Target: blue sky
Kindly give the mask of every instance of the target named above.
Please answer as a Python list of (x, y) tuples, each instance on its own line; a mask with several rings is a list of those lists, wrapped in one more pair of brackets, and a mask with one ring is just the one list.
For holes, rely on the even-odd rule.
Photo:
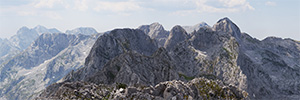
[(290, 38), (300, 40), (300, 0), (0, 0), (0, 38), (7, 38), (15, 34), (20, 27), (25, 26), (31, 28), (40, 25), (50, 28), (56, 28), (61, 31), (64, 32), (69, 29), (73, 29), (79, 27), (94, 27), (98, 32), (102, 32), (117, 28), (123, 28), (125, 27), (134, 28), (144, 24), (150, 24), (154, 22), (159, 22), (168, 30), (177, 25), (193, 25), (201, 22), (205, 22), (212, 26), (220, 19), (224, 17), (228, 17), (239, 26), (242, 32), (245, 32), (258, 39), (263, 39), (268, 36), (273, 36), (285, 38)]

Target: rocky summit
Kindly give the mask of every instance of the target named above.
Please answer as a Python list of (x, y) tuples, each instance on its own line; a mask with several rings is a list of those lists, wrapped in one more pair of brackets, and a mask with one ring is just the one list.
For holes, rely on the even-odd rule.
[[(38, 99), (36, 100), (53, 99), (65, 100), (72, 99), (97, 99), (112, 100), (127, 99), (166, 100), (178, 100), (227, 99), (241, 100), (256, 99), (283, 99), (296, 100), (300, 98), (300, 42), (292, 39), (284, 39), (276, 37), (268, 37), (263, 40), (259, 40), (250, 36), (249, 34), (243, 33), (235, 23), (228, 18), (222, 18), (215, 23), (212, 27), (203, 22), (193, 26), (184, 26), (176, 25), (169, 31), (164, 29), (162, 25), (156, 22), (149, 25), (142, 25), (135, 29), (123, 28), (125, 29), (116, 29), (106, 32), (102, 35), (88, 35), (96, 32), (91, 28), (80, 28), (68, 31), (74, 34), (53, 33), (51, 34), (41, 34), (28, 49), (4, 63), (0, 66), (1, 70), (0, 85), (1, 99)], [(45, 30), (41, 27), (37, 27), (36, 30)], [(26, 89), (34, 92), (24, 92)], [(10, 86), (10, 84), (16, 84), (16, 86)]]

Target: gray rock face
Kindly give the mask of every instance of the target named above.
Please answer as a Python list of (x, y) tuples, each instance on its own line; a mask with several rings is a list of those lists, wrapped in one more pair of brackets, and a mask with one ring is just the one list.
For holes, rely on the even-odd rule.
[(196, 25), (190, 26), (181, 26), (184, 28), (188, 34), (190, 34), (195, 31), (197, 31), (202, 27), (210, 27), (207, 23), (203, 22), (197, 24)]
[(243, 71), (247, 77), (247, 82), (248, 86), (247, 90), (251, 98), (264, 99), (295, 99), (299, 98), (300, 93), (299, 92), (300, 88), (299, 87), (300, 81), (299, 83), (300, 73), (299, 69), (300, 61), (300, 46), (299, 42), (289, 39), (284, 39), (272, 37), (269, 37), (261, 41), (255, 39), (243, 32), (242, 36), (242, 40), (239, 57), (238, 58), (238, 63)]
[(200, 69), (201, 71), (199, 75), (202, 76), (202, 75), (217, 78), (225, 82), (225, 83), (234, 85), (240, 88), (240, 89), (244, 89), (247, 87), (246, 84), (246, 77), (242, 72), (240, 68), (236, 63), (239, 52), (239, 47), (238, 42), (235, 40), (236, 39), (226, 32), (220, 31), (214, 31), (213, 29), (209, 28), (200, 28), (200, 30), (192, 34), (190, 40), (192, 44), (196, 51), (200, 52), (201, 56), (200, 54), (198, 58), (195, 58), (200, 60), (201, 65)]
[[(98, 85), (90, 83), (82, 82), (67, 82), (58, 84), (54, 84), (48, 87), (52, 88), (48, 88), (35, 100), (46, 99), (58, 99), (62, 100), (71, 99), (107, 99), (111, 100), (122, 99), (134, 99), (157, 100), (161, 100), (163, 99), (168, 100), (175, 99), (182, 100), (187, 99), (191, 100), (208, 99), (247, 99), (247, 92), (240, 90), (233, 86), (227, 86), (223, 84), (221, 80), (211, 80), (203, 78), (196, 78), (186, 83), (181, 81), (170, 81), (162, 82), (158, 84), (154, 87), (150, 86), (140, 86), (142, 85), (128, 86), (128, 87), (124, 84), (105, 85), (101, 84)], [(56, 90), (54, 91), (50, 89)]]
[(97, 72), (101, 70), (101, 69), (108, 61), (121, 54), (130, 51), (135, 51), (141, 54), (149, 56), (154, 53), (157, 48), (157, 43), (154, 41), (148, 36), (143, 32), (141, 30), (127, 29), (116, 29), (107, 34), (105, 34), (100, 37), (95, 43), (85, 62), (85, 67), (77, 71), (66, 76), (65, 80), (81, 80), (85, 79), (85, 77), (92, 75)]
[(138, 29), (142, 30), (143, 31), (153, 39), (155, 39), (157, 42), (159, 47), (163, 47), (169, 35), (169, 32), (165, 30), (161, 24), (157, 23), (153, 23), (149, 25), (143, 25), (138, 27)]
[[(99, 84), (99, 83), (106, 84), (118, 83), (122, 83), (130, 85), (138, 84), (141, 85), (155, 85), (159, 83), (160, 82), (166, 81), (174, 79), (177, 79), (178, 76), (173, 67), (174, 67), (169, 56), (168, 55), (165, 49), (162, 48), (158, 51), (152, 56), (151, 57), (142, 55), (138, 53), (135, 53), (131, 51), (127, 53), (119, 55), (120, 56), (116, 57), (106, 64), (99, 72), (95, 73), (95, 75), (88, 76), (84, 81)], [(155, 64), (155, 66), (152, 65)]]
[(188, 37), (187, 33), (186, 32), (181, 26), (177, 25), (173, 27), (167, 40), (165, 44), (164, 43), (164, 47), (168, 50), (170, 50), (174, 48), (174, 46), (175, 46), (179, 43), (187, 39)]
[(69, 34), (77, 34), (90, 35), (98, 33), (94, 28), (88, 27), (79, 27), (81, 28), (77, 28), (72, 30), (68, 30), (64, 33)]

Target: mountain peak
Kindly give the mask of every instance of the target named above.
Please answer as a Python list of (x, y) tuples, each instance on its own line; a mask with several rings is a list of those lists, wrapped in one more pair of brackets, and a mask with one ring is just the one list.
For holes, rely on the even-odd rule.
[(72, 30), (67, 30), (66, 33), (69, 34), (82, 34), (89, 35), (93, 34), (98, 33), (94, 28), (90, 27), (78, 27), (80, 28), (76, 28)]
[(179, 25), (174, 26), (171, 30), (171, 32), (181, 32), (186, 33), (186, 31)]
[(149, 25), (152, 26), (157, 26), (162, 27), (162, 25), (160, 23), (156, 22), (153, 23)]
[(36, 25), (38, 26), (34, 27), (34, 29), (45, 29), (47, 28), (41, 25)]
[(231, 34), (231, 36), (235, 37), (239, 42), (241, 36), (241, 32), (237, 25), (230, 20), (230, 19), (226, 17), (221, 19), (213, 26), (213, 29), (216, 31), (223, 32)]
[(20, 28), (17, 32), (17, 34), (19, 34), (24, 31), (29, 31), (30, 29), (28, 27), (24, 26)]
[(165, 44), (164, 43), (164, 47), (168, 50), (171, 50), (179, 43), (187, 39), (188, 38), (188, 34), (186, 32), (180, 25), (175, 25), (177, 26), (174, 26), (171, 30), (170, 34)]
[(220, 22), (225, 23), (234, 23), (227, 17), (225, 17), (221, 19), (216, 23), (222, 23)]

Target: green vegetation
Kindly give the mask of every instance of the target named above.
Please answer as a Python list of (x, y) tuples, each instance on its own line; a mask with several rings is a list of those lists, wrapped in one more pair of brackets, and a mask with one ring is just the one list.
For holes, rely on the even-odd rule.
[(190, 80), (194, 79), (196, 77), (189, 77), (183, 74), (179, 73), (178, 72), (179, 77), (184, 77), (184, 79), (189, 81)]
[(197, 88), (199, 93), (203, 98), (205, 100), (209, 100), (213, 98), (226, 99), (233, 99), (237, 97), (232, 93), (233, 92), (229, 93), (229, 89), (224, 89), (215, 82), (214, 81), (200, 80), (198, 81), (200, 82), (193, 84), (196, 88)]

